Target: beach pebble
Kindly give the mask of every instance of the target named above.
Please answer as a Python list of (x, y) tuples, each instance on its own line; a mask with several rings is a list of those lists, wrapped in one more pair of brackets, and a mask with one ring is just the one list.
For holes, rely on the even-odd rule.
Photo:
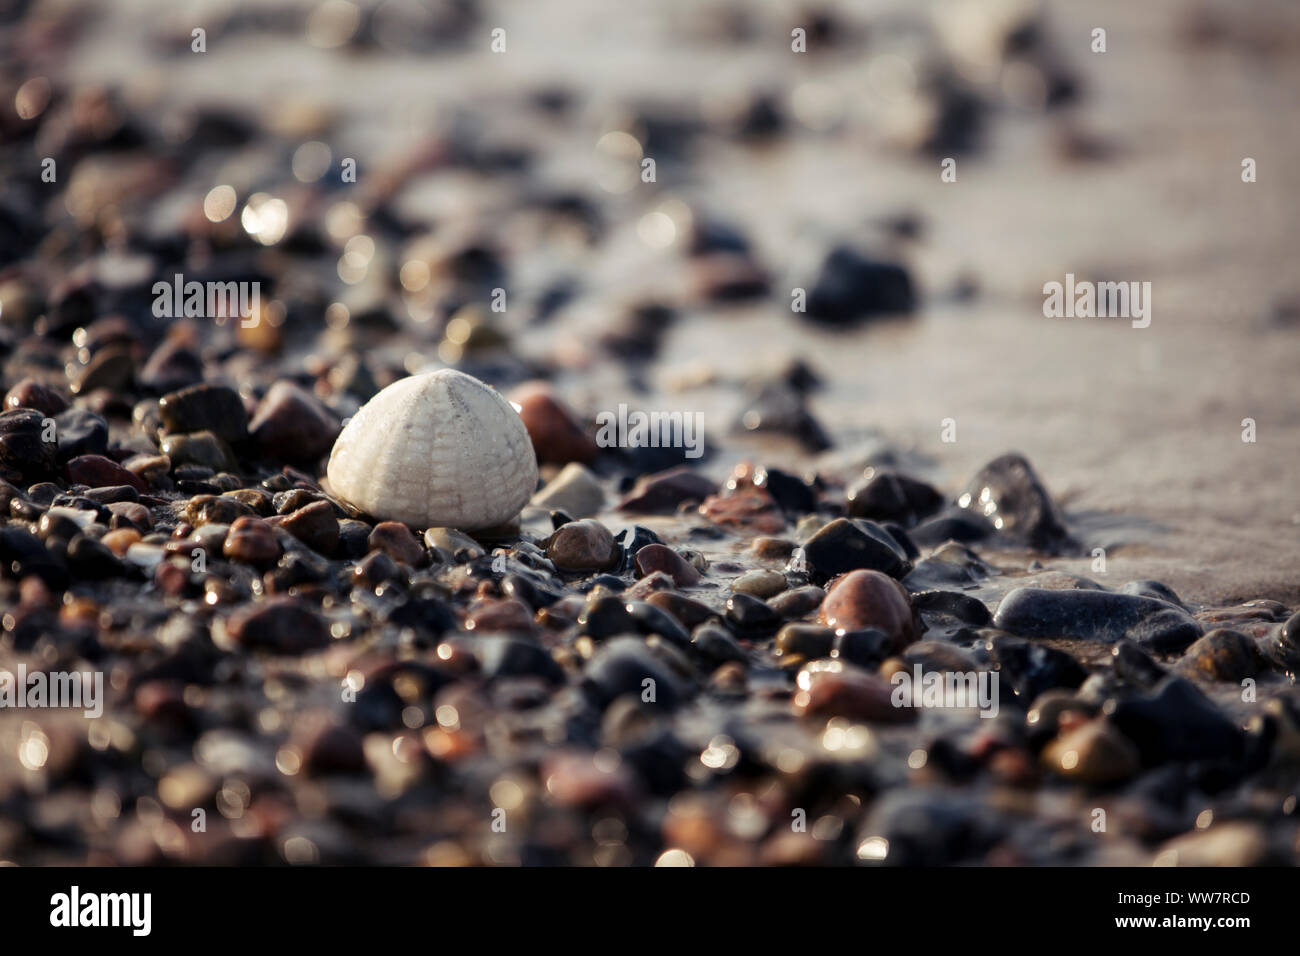
[(22, 408), (32, 409), (47, 417), (55, 417), (68, 408), (68, 402), (58, 390), (29, 378), (20, 381), (11, 387), (4, 397), (3, 410)]
[(999, 635), (987, 642), (985, 648), (990, 658), (998, 667), (1003, 685), (1009, 689), (1022, 701), (1029, 703), (1047, 691), (1057, 688), (1076, 689), (1088, 678), (1088, 671), (1066, 651), (1029, 641)]
[(878, 571), (895, 578), (901, 578), (911, 570), (911, 564), (896, 542), (878, 525), (860, 520), (839, 518), (831, 522), (814, 534), (804, 545), (804, 554), (810, 573), (815, 581), (824, 582), (846, 572), (861, 569)]
[(173, 467), (183, 465), (195, 465), (208, 468), (215, 472), (232, 471), (238, 469), (238, 462), (228, 445), (216, 435), (208, 431), (200, 431), (190, 434), (173, 434), (163, 436), (160, 442), (160, 450), (171, 462)]
[(237, 392), (225, 386), (206, 384), (197, 384), (164, 395), (159, 401), (159, 411), (166, 432), (178, 434), (208, 432), (227, 442), (238, 443), (248, 437), (248, 419), (243, 401)]
[(415, 536), (405, 524), (393, 521), (384, 521), (376, 524), (370, 534), (367, 542), (369, 550), (379, 550), (390, 556), (393, 560), (410, 567), (418, 567), (426, 563), (426, 553)]
[(566, 524), (556, 530), (550, 538), (546, 547), (546, 555), (554, 564), (556, 568), (567, 571), (599, 571), (612, 569), (621, 563), (622, 553), (611, 532), (602, 524), (589, 518)]
[(279, 518), (279, 526), (312, 549), (327, 557), (333, 553), (340, 540), (340, 523), (335, 515), (333, 507), (327, 501), (315, 501)]
[(46, 430), (45, 415), (29, 409), (11, 409), (0, 413), (0, 476), (26, 485), (52, 477), (55, 465), (57, 444), (54, 440), (46, 441), (47, 435), (53, 438), (57, 435)]
[(914, 721), (917, 717), (916, 711), (909, 707), (895, 707), (891, 699), (893, 688), (889, 682), (877, 675), (846, 664), (836, 662), (829, 665), (806, 667), (797, 677), (798, 690), (793, 699), (793, 710), (798, 716), (838, 717), (871, 722), (894, 723)]
[[(1186, 613), (1164, 602), (1150, 598), (1089, 589), (1016, 588), (1003, 598), (993, 619), (994, 626), (1011, 633), (1034, 638), (1074, 638), (1108, 642), (1117, 641), (1157, 614), (1162, 615), (1163, 631), (1177, 622), (1198, 632), (1200, 628)], [(1150, 642), (1152, 634), (1138, 631), (1135, 638), (1139, 644)]]
[(1051, 497), (1029, 462), (1021, 455), (1007, 454), (991, 461), (977, 472), (958, 499), (958, 505), (992, 522), (999, 531), (1036, 549), (1059, 553), (1074, 546), (1064, 520)]
[(1244, 742), (1242, 733), (1222, 711), (1188, 680), (1172, 676), (1163, 681), (1152, 693), (1118, 700), (1109, 717), (1126, 737), (1136, 744), (1146, 766), (1172, 761), (1221, 758), (1230, 760), (1239, 755)]
[(770, 598), (785, 591), (788, 586), (787, 578), (779, 572), (759, 569), (745, 573), (731, 582), (731, 591), (746, 594), (762, 599)]
[(846, 493), (849, 516), (881, 521), (895, 521), (909, 527), (938, 510), (943, 502), (942, 496), (930, 485), (898, 473), (869, 471), (870, 475), (849, 486)]
[(731, 493), (724, 495), (710, 495), (699, 505), (699, 513), (715, 524), (730, 529), (770, 535), (784, 530), (786, 522), (783, 512), (768, 491), (748, 484)]
[(575, 518), (589, 518), (599, 513), (605, 506), (605, 494), (598, 478), (588, 469), (575, 461), (567, 465), (531, 499), (531, 505), (553, 511), (562, 511)]
[(833, 629), (853, 630), (875, 628), (888, 635), (895, 650), (900, 650), (917, 639), (918, 633), (907, 594), (899, 583), (886, 575), (874, 570), (855, 570), (838, 579), (827, 592), (821, 606), (819, 620)]
[(281, 548), (275, 536), (274, 530), (264, 519), (253, 516), (243, 516), (236, 519), (231, 525), (223, 546), (223, 554), (228, 558), (264, 568), (275, 563), (281, 553)]
[(716, 484), (704, 476), (683, 466), (641, 477), (617, 505), (618, 510), (636, 514), (674, 514), (684, 502), (702, 502), (717, 490)]
[(273, 653), (293, 655), (305, 653), (325, 647), (330, 641), (329, 629), (321, 616), (299, 599), (286, 597), (271, 599), (240, 609), (226, 621), (225, 629), (228, 639), (235, 645), (247, 650), (265, 650)]
[(249, 434), (261, 453), (274, 461), (305, 462), (315, 461), (329, 452), (341, 429), (340, 419), (311, 393), (288, 380), (274, 382), (262, 399), (248, 427)]
[(881, 315), (909, 313), (916, 307), (916, 295), (909, 273), (899, 264), (870, 258), (850, 246), (838, 246), (828, 252), (811, 281), (803, 284), (807, 291), (806, 314), (811, 319), (835, 325), (842, 325)]
[(1188, 675), (1197, 675), (1209, 680), (1239, 682), (1246, 678), (1257, 676), (1267, 666), (1254, 642), (1237, 631), (1220, 628), (1209, 632), (1187, 648), (1178, 666), (1179, 671)]
[(1090, 721), (1060, 736), (1047, 745), (1043, 752), (1043, 762), (1053, 772), (1067, 779), (1080, 781), (1089, 784), (1109, 784), (1129, 779), (1139, 770), (1139, 754), (1134, 745), (1104, 719)]
[(66, 463), (65, 469), (70, 482), (95, 488), (107, 486), (128, 485), (141, 492), (149, 490), (147, 484), (134, 474), (110, 459), (100, 455), (81, 455)]
[(507, 396), (516, 406), (530, 438), (539, 464), (552, 464), (563, 465), (574, 462), (590, 465), (597, 457), (598, 449), (592, 437), (585, 430), (569, 407), (559, 399), (549, 385), (541, 382), (527, 382), (510, 391)]
[[(640, 637), (616, 637), (600, 646), (585, 668), (585, 682), (603, 708), (623, 694), (635, 695), (651, 708), (659, 707), (669, 711), (684, 702), (688, 694), (688, 686)], [(654, 698), (652, 702), (646, 699), (651, 693)]]
[(64, 461), (86, 454), (103, 455), (107, 453), (109, 441), (109, 428), (107, 420), (102, 416), (88, 410), (74, 408), (65, 411), (55, 417), (59, 460)]
[(637, 577), (643, 577), (656, 572), (663, 572), (671, 577), (675, 585), (680, 587), (693, 585), (699, 582), (701, 576), (698, 570), (677, 552), (663, 544), (649, 544), (637, 551), (634, 560)]

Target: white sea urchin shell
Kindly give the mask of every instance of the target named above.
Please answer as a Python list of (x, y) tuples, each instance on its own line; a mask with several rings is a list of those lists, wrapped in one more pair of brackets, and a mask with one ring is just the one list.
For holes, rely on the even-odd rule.
[(326, 469), (331, 492), (357, 508), (377, 518), (400, 521), (414, 527), (486, 528), (501, 525), (516, 516), (535, 490), (539, 468), (525, 424), (506, 399), (479, 379), (453, 369), (443, 369), (401, 379), (379, 392), (354, 415), (336, 440)]

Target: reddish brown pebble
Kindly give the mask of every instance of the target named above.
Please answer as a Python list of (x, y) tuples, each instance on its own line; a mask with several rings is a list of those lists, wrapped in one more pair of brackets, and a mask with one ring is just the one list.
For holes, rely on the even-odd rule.
[(148, 485), (134, 473), (106, 457), (92, 454), (79, 456), (69, 461), (66, 466), (66, 474), (69, 482), (94, 488), (124, 485), (133, 486), (137, 491), (144, 492), (148, 491)]
[(223, 554), (228, 558), (261, 567), (271, 565), (279, 558), (281, 550), (273, 529), (264, 519), (245, 515), (235, 520), (227, 534), (223, 548)]
[(466, 619), (466, 629), (484, 632), (504, 632), (527, 633), (532, 631), (533, 615), (531, 609), (521, 601), (513, 599), (495, 600), (488, 599), (478, 601), (471, 607)]
[(285, 654), (299, 654), (326, 646), (330, 640), (328, 625), (318, 613), (298, 599), (285, 597), (273, 599), (244, 608), (232, 615), (226, 623), (225, 633), (231, 642), (246, 649), (262, 649)]
[(718, 489), (714, 482), (684, 466), (642, 477), (616, 507), (621, 511), (640, 514), (673, 514), (684, 501), (701, 502)]
[(561, 465), (573, 462), (589, 464), (595, 460), (598, 450), (592, 437), (587, 434), (568, 407), (555, 396), (549, 385), (539, 382), (527, 382), (512, 390), (507, 398), (518, 406), (519, 414), (528, 432), (539, 464), (554, 464)]
[(668, 574), (677, 586), (690, 586), (699, 582), (701, 575), (694, 567), (675, 551), (663, 544), (653, 543), (643, 547), (636, 552), (634, 562), (638, 577), (643, 577), (658, 571)]
[(786, 524), (783, 513), (771, 495), (763, 489), (752, 485), (747, 485), (726, 496), (712, 495), (700, 505), (699, 512), (711, 522), (726, 527), (746, 530), (760, 534), (774, 535), (783, 530)]
[(382, 551), (399, 563), (412, 567), (417, 567), (424, 563), (427, 554), (414, 535), (406, 525), (395, 521), (384, 521), (376, 524), (368, 538), (367, 543), (370, 549)]
[(617, 565), (621, 558), (621, 551), (608, 528), (595, 520), (585, 519), (566, 524), (557, 529), (549, 540), (546, 551), (548, 557), (560, 570), (577, 571), (608, 570)]
[(341, 429), (339, 418), (309, 392), (288, 381), (279, 381), (272, 385), (259, 405), (249, 425), (250, 436), (261, 452), (276, 461), (306, 462), (314, 461), (329, 452)]
[(878, 571), (862, 569), (846, 573), (833, 583), (821, 605), (820, 620), (828, 626), (843, 630), (857, 630), (871, 627), (878, 628), (891, 638), (893, 650), (898, 651), (915, 641), (917, 633), (910, 602), (905, 591), (897, 581)]
[(800, 673), (798, 679), (799, 690), (794, 697), (794, 711), (800, 715), (835, 717), (882, 722), (907, 722), (917, 719), (913, 708), (894, 706), (891, 700), (892, 690), (891, 684), (879, 676), (851, 666), (841, 665), (827, 669), (806, 670)]
[(3, 409), (30, 408), (50, 417), (58, 415), (67, 409), (68, 403), (58, 391), (29, 378), (19, 382), (10, 389), (4, 398)]
[(320, 554), (327, 556), (331, 555), (337, 545), (340, 534), (339, 522), (331, 505), (325, 501), (317, 501), (306, 505), (279, 519), (278, 524), (295, 537)]

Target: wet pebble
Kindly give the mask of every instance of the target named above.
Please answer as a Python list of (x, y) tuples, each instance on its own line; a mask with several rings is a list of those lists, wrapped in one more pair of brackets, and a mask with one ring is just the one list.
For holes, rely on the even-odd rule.
[(248, 427), (249, 434), (259, 450), (266, 457), (276, 461), (303, 462), (315, 461), (329, 452), (341, 429), (340, 419), (308, 391), (288, 381), (282, 380), (274, 383), (260, 402)]
[(20, 381), (11, 387), (4, 397), (3, 410), (22, 408), (32, 409), (47, 417), (55, 417), (68, 408), (68, 402), (58, 390), (29, 378)]
[(338, 545), (340, 537), (340, 524), (331, 505), (325, 501), (315, 501), (279, 518), (279, 526), (312, 549), (325, 556), (330, 556)]
[(567, 571), (594, 571), (607, 570), (618, 566), (621, 562), (621, 551), (608, 528), (595, 520), (584, 519), (566, 524), (554, 532), (546, 547), (546, 555), (557, 568)]
[(563, 465), (573, 462), (590, 465), (597, 457), (598, 449), (593, 439), (578, 421), (576, 417), (547, 384), (539, 382), (525, 383), (510, 391), (507, 396), (517, 407), (533, 445), (539, 464), (554, 464)]
[(662, 544), (649, 544), (637, 551), (634, 560), (636, 574), (641, 578), (659, 571), (666, 574), (673, 580), (675, 585), (681, 587), (694, 585), (700, 581), (701, 574), (694, 566), (674, 550)]
[(815, 581), (824, 582), (844, 573), (859, 569), (868, 569), (881, 572), (895, 578), (901, 578), (911, 570), (911, 564), (896, 542), (879, 526), (865, 521), (840, 518), (829, 523), (810, 538), (804, 546), (804, 554), (809, 570)]
[(295, 655), (317, 650), (330, 644), (329, 630), (323, 618), (299, 599), (285, 597), (271, 599), (240, 609), (226, 621), (225, 633), (231, 643), (246, 650), (265, 650), (273, 653)]
[(915, 721), (917, 715), (914, 709), (907, 707), (895, 707), (892, 701), (893, 687), (878, 675), (838, 662), (833, 662), (827, 665), (806, 667), (797, 677), (798, 690), (793, 699), (794, 712), (799, 716), (840, 717), (871, 722), (894, 723)]
[(871, 475), (849, 486), (847, 493), (848, 512), (851, 516), (879, 521), (895, 521), (909, 527), (936, 511), (943, 503), (943, 497), (930, 485), (898, 473), (871, 471)]
[(975, 475), (958, 499), (958, 505), (988, 519), (1002, 533), (1037, 549), (1052, 552), (1067, 551), (1075, 545), (1058, 508), (1029, 462), (1020, 455), (1008, 454), (991, 461)]
[(415, 536), (405, 524), (393, 521), (384, 521), (376, 524), (368, 537), (368, 549), (383, 551), (395, 561), (410, 567), (421, 567), (426, 561), (426, 553)]
[(821, 606), (820, 619), (827, 626), (837, 629), (852, 630), (876, 628), (888, 635), (895, 649), (900, 650), (917, 639), (918, 631), (907, 594), (897, 581), (877, 571), (871, 570), (855, 570), (838, 579), (827, 592)]
[(248, 419), (244, 404), (238, 393), (228, 387), (209, 384), (198, 384), (164, 395), (159, 402), (159, 411), (165, 429), (170, 433), (185, 434), (208, 432), (227, 442), (239, 443), (248, 437)]
[[(1017, 588), (1004, 597), (994, 617), (994, 627), (1019, 635), (1036, 638), (1073, 638), (1111, 642), (1130, 635), (1140, 644), (1158, 643), (1163, 649), (1169, 645), (1159, 637), (1179, 625), (1190, 632), (1199, 632), (1199, 625), (1180, 609), (1151, 598), (1087, 589), (1065, 589)], [(1160, 629), (1154, 632), (1141, 630), (1141, 625), (1159, 614)]]
[(1256, 676), (1266, 668), (1266, 664), (1254, 642), (1237, 631), (1220, 628), (1209, 632), (1188, 647), (1178, 666), (1179, 671), (1188, 675), (1196, 675), (1209, 680), (1238, 682)]
[(1062, 735), (1050, 743), (1043, 752), (1043, 762), (1053, 772), (1067, 779), (1097, 785), (1110, 784), (1129, 779), (1139, 770), (1139, 755), (1136, 747), (1106, 720), (1101, 719), (1088, 722)]
[(658, 473), (642, 477), (616, 506), (621, 511), (637, 514), (673, 514), (686, 502), (702, 502), (717, 490), (716, 484), (701, 474), (682, 466)]

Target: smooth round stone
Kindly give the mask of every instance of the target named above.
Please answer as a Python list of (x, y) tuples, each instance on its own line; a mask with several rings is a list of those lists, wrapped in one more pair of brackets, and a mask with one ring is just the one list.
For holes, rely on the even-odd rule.
[(531, 609), (521, 601), (508, 599), (478, 601), (470, 610), (466, 617), (466, 629), (483, 632), (528, 634), (533, 631), (533, 614)]
[(313, 395), (292, 382), (281, 380), (272, 385), (260, 403), (248, 427), (249, 434), (261, 453), (275, 461), (304, 462), (315, 461), (329, 452), (342, 428), (340, 419)]
[(569, 523), (556, 530), (549, 540), (546, 549), (546, 555), (558, 569), (569, 571), (600, 571), (613, 569), (621, 563), (622, 553), (609, 529), (599, 522), (589, 519), (584, 519)]
[(108, 531), (100, 541), (119, 557), (125, 557), (130, 546), (141, 540), (141, 535), (139, 531), (131, 528), (121, 528)]
[(913, 707), (895, 707), (891, 700), (893, 689), (889, 682), (877, 675), (851, 666), (836, 662), (829, 665), (812, 665), (804, 668), (797, 677), (798, 690), (793, 699), (794, 712), (801, 716), (836, 717), (872, 722), (897, 723), (914, 721), (917, 716)]
[(1022, 636), (1036, 638), (1073, 638), (1112, 642), (1131, 635), (1139, 644), (1148, 643), (1155, 633), (1141, 634), (1141, 625), (1158, 614), (1162, 632), (1182, 625), (1199, 634), (1200, 626), (1183, 611), (1164, 602), (1145, 597), (1088, 589), (1017, 588), (1003, 598), (993, 619), (994, 627)]
[(1283, 625), (1280, 632), (1280, 637), (1281, 641), (1293, 650), (1300, 650), (1300, 612), (1289, 618)]
[(620, 634), (635, 634), (641, 631), (639, 624), (627, 608), (627, 602), (622, 596), (606, 594), (593, 594), (588, 597), (578, 618), (579, 632), (596, 640), (605, 640)]
[(908, 597), (902, 586), (889, 576), (875, 570), (857, 570), (844, 575), (831, 586), (821, 606), (820, 620), (829, 627), (846, 630), (876, 628), (888, 635), (895, 650), (900, 650), (915, 641), (918, 635)]
[(835, 631), (829, 627), (813, 624), (786, 624), (777, 632), (774, 646), (777, 653), (781, 655), (795, 655), (809, 660), (829, 656), (835, 639)]
[(571, 462), (562, 469), (557, 476), (532, 497), (531, 505), (551, 511), (562, 511), (574, 518), (589, 518), (599, 513), (605, 506), (605, 494), (598, 478), (588, 469), (576, 462)]
[(648, 689), (653, 688), (655, 698), (653, 703), (647, 702), (644, 706), (669, 710), (684, 702), (689, 692), (688, 684), (672, 670), (664, 657), (654, 651), (640, 637), (616, 637), (599, 647), (585, 669), (585, 681), (602, 708), (626, 693), (642, 699)]
[(988, 626), (992, 621), (992, 616), (985, 605), (977, 599), (961, 592), (935, 589), (913, 593), (911, 599), (913, 607), (922, 612), (947, 615), (971, 626), (980, 627)]
[(136, 475), (110, 459), (100, 455), (82, 455), (69, 461), (65, 467), (70, 482), (95, 488), (119, 485), (129, 485), (141, 492), (148, 491), (148, 486)]
[(755, 570), (746, 573), (735, 579), (731, 585), (732, 592), (747, 594), (762, 599), (770, 598), (786, 590), (788, 583), (784, 575), (776, 571), (760, 570)]
[(413, 533), (403, 523), (392, 521), (383, 521), (375, 525), (367, 540), (369, 549), (382, 551), (400, 563), (412, 567), (418, 567), (425, 563), (426, 553)]
[(1104, 718), (1088, 722), (1056, 738), (1043, 751), (1043, 763), (1053, 772), (1067, 779), (1095, 785), (1114, 783), (1128, 779), (1141, 768), (1137, 747)]
[(730, 661), (747, 662), (748, 658), (745, 652), (726, 629), (717, 623), (707, 622), (695, 628), (691, 638), (691, 643), (697, 651), (716, 664), (724, 663)]
[(22, 408), (32, 409), (48, 417), (55, 417), (68, 408), (68, 402), (58, 390), (40, 383), (28, 377), (16, 383), (6, 394), (3, 401), (3, 410)]
[(207, 524), (231, 524), (238, 518), (248, 516), (256, 516), (252, 508), (236, 499), (224, 496), (208, 495), (199, 495), (190, 499), (184, 510), (184, 517), (191, 525), (198, 527)]
[(204, 383), (187, 387), (163, 396), (159, 402), (159, 412), (166, 432), (184, 434), (208, 432), (227, 442), (240, 442), (248, 438), (248, 417), (240, 395), (229, 387)]
[(55, 442), (45, 440), (48, 434), (45, 424), (45, 416), (29, 409), (13, 409), (0, 413), (0, 477), (7, 472), (12, 480), (30, 483), (53, 477), (57, 446)]
[(766, 490), (747, 483), (729, 495), (710, 495), (699, 507), (699, 513), (713, 523), (725, 527), (758, 534), (775, 535), (786, 528), (786, 517), (773, 497)]
[(313, 609), (298, 599), (286, 597), (271, 599), (239, 610), (228, 619), (225, 626), (225, 633), (230, 642), (247, 650), (263, 650), (283, 654), (299, 654), (324, 647), (330, 643), (329, 629), (324, 619)]
[(272, 565), (280, 557), (281, 549), (272, 527), (262, 518), (251, 516), (242, 516), (233, 522), (226, 536), (222, 552), (227, 558), (261, 567)]
[(617, 505), (620, 511), (636, 514), (674, 514), (682, 504), (689, 502), (701, 502), (717, 491), (717, 485), (706, 477), (683, 465), (666, 471), (644, 476), (638, 480), (631, 490)]
[(117, 556), (100, 541), (83, 533), (72, 538), (68, 546), (66, 555), (69, 566), (79, 575), (90, 578), (105, 578), (121, 575), (124, 569)]
[(400, 583), (406, 580), (406, 573), (387, 553), (377, 550), (370, 552), (353, 566), (352, 576), (355, 584), (373, 588), (386, 583)]
[(123, 466), (135, 474), (148, 484), (164, 477), (171, 471), (172, 463), (166, 455), (156, 455), (140, 454), (134, 455), (123, 462)]
[(755, 538), (751, 546), (752, 553), (757, 557), (764, 560), (786, 560), (797, 546), (791, 539), (768, 536), (760, 536)]
[(212, 432), (201, 431), (190, 434), (169, 434), (162, 437), (159, 450), (171, 460), (173, 466), (186, 465), (196, 465), (208, 468), (215, 472), (234, 470), (238, 465), (231, 450), (225, 442)]
[(808, 585), (784, 591), (768, 600), (769, 607), (783, 618), (789, 620), (802, 618), (819, 608), (826, 596), (826, 591), (814, 585)]
[(1116, 675), (1134, 686), (1147, 690), (1155, 687), (1166, 675), (1165, 670), (1143, 650), (1130, 640), (1121, 640), (1112, 648), (1113, 666)]
[(646, 602), (665, 611), (687, 628), (694, 628), (716, 616), (717, 612), (707, 605), (672, 590), (658, 590), (644, 597)]
[(530, 381), (515, 388), (508, 395), (509, 400), (516, 405), (532, 442), (539, 464), (592, 463), (597, 457), (598, 449), (592, 437), (587, 434), (573, 413), (555, 394), (548, 384)]
[(744, 594), (733, 594), (726, 602), (725, 620), (742, 636), (757, 636), (772, 632), (780, 625), (781, 619), (767, 604), (757, 598)]
[(317, 501), (306, 505), (286, 515), (279, 519), (279, 526), (312, 549), (325, 556), (331, 555), (337, 546), (340, 538), (340, 524), (331, 505), (325, 501)]
[(634, 560), (634, 567), (639, 578), (658, 572), (666, 573), (677, 586), (690, 586), (699, 582), (701, 575), (693, 565), (674, 550), (663, 544), (649, 544), (637, 551)]
[(360, 732), (349, 725), (341, 723), (327, 713), (313, 712), (299, 717), (294, 726), (288, 746), (299, 755), (301, 772), (311, 776), (326, 776), (336, 774), (361, 774), (366, 772), (367, 766)]
[(1209, 680), (1239, 682), (1246, 678), (1257, 676), (1267, 665), (1254, 642), (1237, 631), (1220, 628), (1210, 632), (1188, 647), (1178, 667), (1181, 672), (1198, 675)]
[(223, 496), (232, 498), (246, 505), (261, 517), (268, 517), (274, 513), (273, 501), (268, 494), (260, 489), (248, 488), (238, 488), (230, 491), (223, 492)]
[(59, 459), (64, 461), (86, 454), (103, 455), (108, 451), (109, 431), (107, 420), (101, 416), (85, 409), (72, 408), (54, 417)]
[(1151, 695), (1121, 698), (1115, 704), (1109, 717), (1125, 736), (1136, 744), (1145, 764), (1153, 765), (1166, 762), (1205, 759), (1230, 759), (1241, 754), (1244, 742), (1242, 732), (1225, 713), (1188, 680), (1172, 675), (1164, 679)]
[(892, 651), (892, 641), (887, 633), (875, 628), (869, 628), (864, 630), (849, 630), (836, 632), (830, 652), (830, 657), (869, 670), (876, 670)]

